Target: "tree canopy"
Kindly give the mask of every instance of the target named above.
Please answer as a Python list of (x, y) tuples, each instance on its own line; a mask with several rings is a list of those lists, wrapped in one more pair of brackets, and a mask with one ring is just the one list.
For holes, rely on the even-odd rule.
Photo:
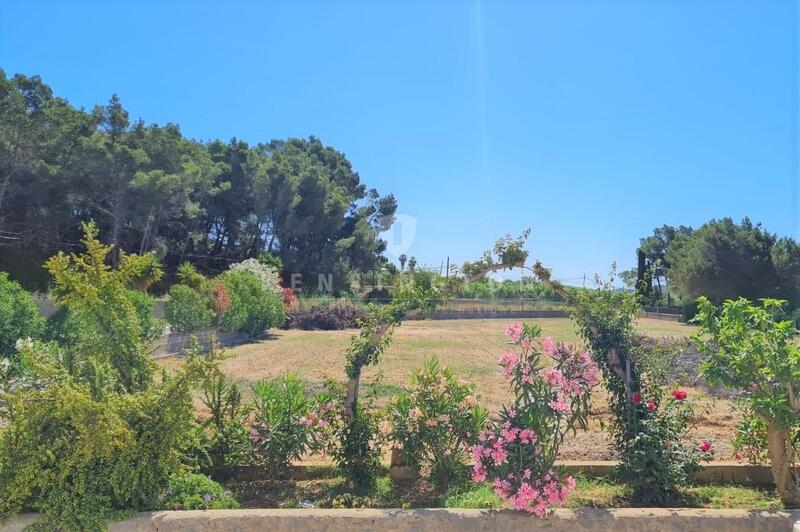
[(704, 296), (717, 303), (739, 297), (754, 299), (773, 297), (789, 300), (794, 307), (800, 304), (800, 245), (790, 237), (781, 238), (745, 218), (738, 224), (729, 217), (718, 220), (711, 220), (695, 230), (685, 226), (676, 227), (664, 226), (655, 229), (653, 235), (640, 240), (640, 249), (651, 266), (655, 278), (666, 277), (670, 280), (670, 288), (689, 300)]
[(118, 96), (113, 94), (107, 105), (88, 110), (76, 108), (60, 98), (37, 76), (8, 76), (0, 69), (0, 268), (30, 287), (43, 288), (48, 279), (40, 264), (59, 251), (74, 251), (81, 238), (80, 223), (95, 220), (102, 240), (112, 244), (110, 262), (117, 264), (121, 253), (156, 253), (172, 276), (181, 262), (190, 261), (203, 271), (217, 274), (230, 264), (268, 252), (280, 258), (288, 272), (300, 274), (305, 286), (317, 287), (320, 273), (338, 289), (347, 285), (347, 273), (369, 271), (384, 262), (385, 243), (378, 236), (392, 224), (397, 205), (395, 197), (367, 188), (344, 154), (324, 144), (317, 138), (278, 140), (252, 145), (241, 140), (200, 142), (184, 137), (177, 124), (145, 124), (143, 120), (131, 121)]

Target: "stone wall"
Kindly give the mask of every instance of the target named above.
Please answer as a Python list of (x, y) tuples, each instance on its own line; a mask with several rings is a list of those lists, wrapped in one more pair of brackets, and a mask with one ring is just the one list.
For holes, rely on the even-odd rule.
[[(800, 520), (800, 511), (768, 511), (681, 509), (623, 508), (609, 509), (558, 510), (551, 516), (541, 519), (520, 512), (487, 510), (434, 509), (403, 510), (355, 509), (307, 509), (290, 510), (272, 509), (159, 512), (143, 514), (137, 517), (108, 524), (111, 532), (162, 532), (192, 530), (213, 531), (264, 531), (277, 532), (290, 531), (349, 532), (355, 530), (410, 531), (432, 530), (446, 532), (545, 530), (555, 532), (611, 531), (620, 532), (665, 532), (676, 531), (731, 532), (759, 531), (764, 532), (789, 532), (796, 521)], [(2, 530), (20, 532), (35, 521), (36, 516), (26, 515), (7, 522)]]

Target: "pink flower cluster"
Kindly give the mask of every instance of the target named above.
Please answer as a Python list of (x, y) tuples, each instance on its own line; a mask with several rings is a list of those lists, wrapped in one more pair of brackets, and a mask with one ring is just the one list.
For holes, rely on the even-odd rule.
[[(575, 423), (571, 416), (586, 417), (586, 401), (576, 399), (585, 398), (600, 381), (600, 371), (588, 352), (576, 352), (566, 344), (560, 344), (547, 337), (540, 341), (541, 351), (534, 348), (532, 342), (537, 336), (518, 323), (508, 325), (505, 332), (514, 344), (521, 346), (521, 353), (504, 352), (497, 360), (506, 378), (512, 380), (519, 391), (515, 405), (503, 413), (505, 421), (494, 429), (483, 434), (470, 450), (474, 462), (472, 474), (473, 481), (482, 482), (491, 479), (495, 492), (515, 509), (530, 512), (538, 516), (544, 516), (552, 506), (562, 504), (574, 489), (575, 481), (569, 476), (562, 478), (553, 468), (556, 447), (554, 442)], [(542, 367), (539, 356), (541, 352), (552, 360), (552, 367)], [(529, 427), (521, 422), (526, 420), (535, 419)], [(563, 414), (568, 414), (568, 424), (563, 424)]]
[[(552, 505), (563, 504), (574, 489), (575, 481), (570, 475), (562, 480), (554, 470), (549, 470), (542, 475), (537, 475), (528, 467), (519, 472), (510, 472), (504, 475), (500, 474), (492, 480), (495, 493), (517, 510), (528, 511), (540, 517), (546, 515)], [(488, 433), (482, 436), (479, 443), (471, 447), (471, 452), (474, 463), (472, 474), (473, 481), (482, 482), (486, 480), (490, 469), (497, 470), (508, 463), (509, 455), (508, 445), (514, 445), (524, 450), (524, 454), (541, 455), (540, 451), (535, 447), (539, 439), (532, 429), (515, 427), (508, 421), (502, 425), (498, 434)]]
[(524, 480), (519, 483), (519, 487), (514, 491), (512, 482), (507, 479), (496, 479), (493, 484), (494, 490), (497, 495), (511, 504), (516, 510), (527, 511), (532, 513), (539, 517), (545, 516), (552, 506), (563, 504), (574, 490), (575, 484), (573, 477), (568, 476), (562, 481), (554, 470), (550, 470), (543, 478), (528, 481)]
[(542, 378), (554, 392), (555, 398), (548, 404), (555, 412), (564, 413), (569, 412), (571, 398), (584, 396), (601, 381), (599, 369), (588, 352), (575, 353), (567, 344), (555, 344), (549, 336), (542, 340), (542, 346), (546, 354), (556, 362), (556, 367), (541, 369), (539, 373)]
[(299, 424), (306, 427), (323, 429), (328, 426), (329, 422), (315, 413), (316, 412), (311, 412), (306, 416), (301, 417), (297, 420)]

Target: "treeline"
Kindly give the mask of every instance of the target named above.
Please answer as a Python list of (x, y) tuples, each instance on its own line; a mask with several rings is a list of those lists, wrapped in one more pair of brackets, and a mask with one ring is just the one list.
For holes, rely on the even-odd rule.
[(318, 275), (332, 276), (334, 289), (347, 289), (350, 273), (369, 271), (384, 263), (385, 244), (378, 236), (391, 225), (396, 209), (396, 198), (367, 188), (343, 153), (322, 144), (318, 138), (280, 140), (251, 145), (240, 140), (200, 142), (184, 137), (177, 124), (156, 125), (132, 120), (115, 94), (106, 105), (89, 110), (78, 109), (59, 97), (37, 76), (8, 76), (0, 69), (0, 268), (31, 289), (45, 289), (48, 277), (40, 265), (56, 252), (76, 250), (81, 236), (80, 222), (94, 220), (104, 241), (114, 245), (110, 261), (118, 260), (120, 250), (133, 253), (156, 252), (171, 279), (179, 264), (190, 261), (205, 273), (216, 274), (234, 263), (267, 252), (281, 257), (286, 273), (300, 273), (305, 284), (318, 285)]
[(787, 300), (791, 309), (800, 307), (800, 244), (791, 237), (780, 237), (745, 218), (738, 224), (730, 218), (709, 221), (696, 229), (686, 226), (671, 227), (667, 225), (654, 229), (653, 234), (641, 239), (638, 251), (640, 279), (645, 271), (651, 272), (640, 285), (640, 291), (653, 302), (665, 303), (670, 292), (675, 294), (687, 302), (693, 302), (702, 295), (717, 303), (743, 296), (752, 300), (769, 297)]

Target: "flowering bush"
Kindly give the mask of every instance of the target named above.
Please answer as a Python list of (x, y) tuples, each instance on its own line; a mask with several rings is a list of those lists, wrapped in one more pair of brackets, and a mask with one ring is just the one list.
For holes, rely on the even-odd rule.
[(317, 449), (320, 444), (320, 431), (326, 427), (328, 423), (319, 413), (315, 403), (306, 393), (302, 382), (293, 375), (285, 375), (269, 381), (259, 381), (252, 386), (255, 403), (255, 418), (250, 429), (249, 438), (253, 455), (256, 462), (265, 465), (274, 476), (281, 476), (288, 471), (293, 460), (298, 460), (308, 451)]
[[(631, 407), (637, 420), (637, 430), (634, 436), (624, 444), (626, 452), (622, 453), (617, 473), (632, 486), (634, 499), (640, 504), (658, 506), (672, 503), (677, 500), (680, 488), (689, 482), (691, 474), (698, 470), (700, 461), (710, 459), (713, 455), (713, 444), (708, 440), (693, 441), (689, 434), (693, 426), (694, 404), (685, 390), (675, 389), (666, 395), (660, 386), (650, 385), (641, 394), (635, 393), (631, 399)], [(636, 471), (641, 472), (635, 479), (630, 476)]]
[(391, 442), (394, 448), (401, 449), (408, 465), (423, 466), (430, 470), (431, 477), (439, 484), (447, 484), (451, 478), (465, 468), (469, 446), (476, 441), (487, 420), (487, 411), (477, 404), (474, 386), (457, 380), (449, 369), (441, 366), (437, 358), (433, 357), (426, 361), (425, 366), (411, 374), (411, 388), (396, 396), (389, 405), (387, 419), (381, 423), (381, 431)]
[[(574, 488), (575, 480), (558, 472), (554, 465), (561, 444), (567, 432), (585, 427), (589, 409), (589, 394), (600, 381), (599, 370), (588, 352), (577, 352), (565, 344), (556, 344), (550, 337), (537, 342), (541, 330), (535, 326), (511, 324), (505, 332), (520, 351), (502, 354), (498, 360), (515, 396), (513, 408), (503, 408), (497, 425), (480, 436), (480, 440), (471, 450), (475, 463), (473, 467), (473, 481), (491, 480), (496, 494), (517, 509), (527, 511), (539, 516), (545, 515), (553, 505), (562, 504)], [(552, 367), (543, 367), (539, 346), (552, 363)]]
[(228, 272), (246, 272), (252, 274), (258, 279), (265, 291), (272, 293), (283, 298), (283, 289), (280, 285), (280, 277), (278, 269), (271, 265), (263, 263), (256, 259), (247, 259), (239, 263), (232, 264), (229, 268)]

